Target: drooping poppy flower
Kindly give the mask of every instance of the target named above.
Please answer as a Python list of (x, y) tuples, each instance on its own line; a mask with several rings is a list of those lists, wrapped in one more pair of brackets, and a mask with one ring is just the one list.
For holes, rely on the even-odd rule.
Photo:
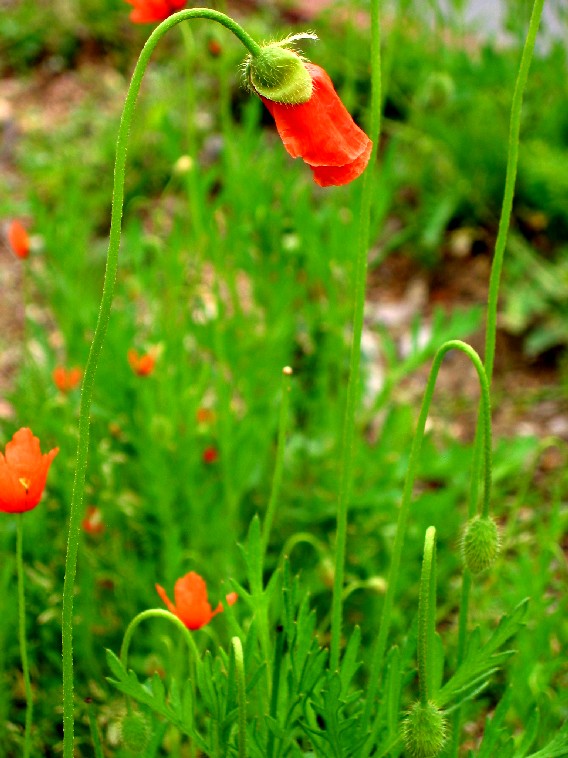
[(5, 455), (0, 452), (0, 511), (11, 513), (21, 513), (32, 509), (39, 503), (44, 489), (49, 468), (52, 461), (59, 451), (56, 447), (46, 454), (41, 454), (39, 438), (35, 437), (29, 428), (22, 428), (13, 435), (12, 441), (6, 444)]
[(216, 462), (218, 460), (219, 456), (218, 450), (214, 446), (209, 446), (203, 451), (202, 458), (203, 462), (207, 464), (211, 464)]
[(89, 505), (86, 510), (86, 514), (82, 522), (82, 527), (85, 532), (92, 535), (100, 535), (105, 529), (105, 525), (102, 519), (102, 513), (100, 509), (95, 506)]
[(262, 96), (262, 100), (275, 120), (278, 132), (288, 153), (294, 158), (301, 157), (312, 169), (314, 181), (321, 186), (344, 185), (357, 178), (367, 166), (372, 150), (372, 141), (355, 123), (334, 89), (332, 81), (323, 68), (311, 63), (303, 63), (312, 79), (312, 93), (309, 101), (296, 104), (279, 103)]
[(52, 376), (54, 383), (59, 390), (64, 393), (68, 392), (76, 388), (80, 383), (82, 376), (81, 369), (74, 367), (69, 369), (59, 366), (54, 369)]
[[(196, 630), (209, 623), (214, 615), (222, 612), (223, 608), (221, 601), (213, 611), (208, 600), (207, 587), (203, 577), (192, 571), (176, 581), (174, 588), (175, 604), (170, 601), (164, 589), (156, 583), (156, 590), (170, 611), (180, 619), (189, 630)], [(233, 592), (226, 595), (227, 604), (232, 605), (238, 600), (237, 594)]]
[(186, 0), (125, 0), (134, 7), (130, 14), (130, 19), (135, 23), (151, 23), (160, 22), (164, 20), (174, 13), (182, 9), (186, 5)]
[(155, 356), (150, 353), (140, 355), (135, 349), (130, 349), (128, 352), (128, 361), (134, 373), (139, 376), (144, 377), (150, 375), (153, 371), (155, 366), (156, 360)]
[(17, 220), (13, 220), (8, 226), (7, 235), (8, 242), (12, 250), (17, 257), (24, 259), (28, 257), (30, 252), (30, 242), (28, 234), (25, 228), (21, 222)]

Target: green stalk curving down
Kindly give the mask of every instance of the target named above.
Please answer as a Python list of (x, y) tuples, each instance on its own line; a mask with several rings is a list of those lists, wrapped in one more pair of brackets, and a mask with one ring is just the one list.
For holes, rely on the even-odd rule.
[(234, 20), (222, 13), (210, 9), (199, 8), (183, 10), (169, 17), (153, 31), (143, 48), (135, 67), (125, 101), (119, 128), (115, 161), (110, 234), (104, 282), (98, 318), (86, 365), (82, 387), (79, 415), (77, 456), (70, 510), (63, 596), (62, 625), (63, 677), (63, 698), (64, 758), (73, 758), (74, 730), (73, 702), (74, 694), (73, 640), (73, 597), (75, 582), (89, 442), (90, 413), (96, 370), (106, 334), (113, 300), (118, 264), (124, 196), (125, 172), (129, 134), (143, 77), (152, 54), (158, 43), (168, 30), (185, 21), (196, 19), (207, 19), (221, 24), (234, 34), (253, 56), (257, 56), (262, 48)]

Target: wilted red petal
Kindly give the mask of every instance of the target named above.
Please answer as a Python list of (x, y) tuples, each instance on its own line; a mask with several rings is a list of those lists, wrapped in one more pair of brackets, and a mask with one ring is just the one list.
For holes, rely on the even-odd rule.
[(29, 428), (23, 428), (14, 434), (13, 438), (6, 446), (5, 456), (0, 453), (0, 510), (6, 512), (22, 512), (33, 509), (39, 502), (44, 490), (48, 471), (52, 461), (59, 451), (58, 447), (45, 454), (41, 454), (39, 439), (33, 435)]
[[(312, 77), (313, 91), (310, 100), (305, 103), (294, 105), (279, 103), (261, 98), (274, 118), (277, 129), (287, 151), (293, 158), (300, 157), (313, 169), (315, 181), (323, 186), (348, 183), (361, 174), (368, 162), (372, 148), (372, 144), (368, 137), (355, 123), (338, 96), (328, 75), (322, 68), (314, 64), (306, 63), (306, 67)], [(332, 171), (334, 167), (344, 170)]]

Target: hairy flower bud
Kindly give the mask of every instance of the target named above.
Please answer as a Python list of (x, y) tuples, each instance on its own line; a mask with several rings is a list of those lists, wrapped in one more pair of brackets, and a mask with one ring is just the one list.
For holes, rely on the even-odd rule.
[(407, 752), (414, 758), (434, 758), (439, 755), (445, 743), (447, 735), (447, 721), (441, 710), (432, 701), (425, 704), (416, 701), (410, 709), (403, 723), (403, 737)]
[(129, 751), (143, 755), (149, 743), (152, 736), (152, 732), (150, 724), (146, 716), (138, 711), (131, 711), (124, 716), (121, 725), (121, 735), (123, 744)]
[(271, 101), (293, 105), (304, 103), (311, 99), (312, 91), (312, 78), (305, 66), (303, 58), (290, 47), (291, 39), (270, 43), (262, 47), (259, 56), (249, 56), (245, 62), (245, 76), (249, 85), (260, 95)]
[(500, 548), (500, 541), (498, 527), (494, 520), (488, 517), (476, 516), (467, 523), (462, 539), (462, 553), (465, 565), (472, 573), (477, 574), (487, 569), (494, 563)]

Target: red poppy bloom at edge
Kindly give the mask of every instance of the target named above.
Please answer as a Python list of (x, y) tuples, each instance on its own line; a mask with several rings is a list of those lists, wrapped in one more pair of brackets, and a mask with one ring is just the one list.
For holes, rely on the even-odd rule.
[(22, 259), (28, 258), (30, 251), (30, 242), (28, 234), (25, 228), (21, 222), (17, 220), (13, 220), (10, 224), (7, 231), (7, 239), (10, 246), (16, 256)]
[(174, 13), (182, 9), (186, 4), (186, 0), (125, 0), (134, 7), (130, 14), (130, 19), (135, 23), (151, 23), (160, 22), (164, 20)]
[(56, 447), (46, 454), (41, 453), (39, 439), (33, 435), (29, 428), (22, 428), (14, 434), (11, 442), (7, 443), (4, 455), (0, 452), (0, 511), (11, 513), (21, 513), (32, 509), (39, 503), (45, 487), (48, 471), (52, 461), (59, 451)]
[(260, 97), (275, 120), (277, 129), (287, 151), (294, 158), (301, 157), (312, 169), (315, 182), (321, 186), (344, 185), (357, 178), (367, 166), (372, 150), (372, 143), (368, 136), (358, 127), (336, 93), (332, 82), (325, 70), (313, 63), (304, 63), (312, 79), (313, 88), (311, 97), (307, 102), (293, 105), (275, 102), (264, 97)]
[[(176, 581), (174, 588), (175, 604), (170, 601), (164, 589), (156, 583), (156, 590), (170, 611), (179, 618), (188, 629), (196, 630), (209, 623), (213, 616), (223, 611), (223, 607), (220, 602), (213, 611), (208, 600), (206, 583), (200, 575), (192, 571)], [(238, 596), (234, 592), (226, 595), (227, 604), (232, 605), (237, 601)]]

